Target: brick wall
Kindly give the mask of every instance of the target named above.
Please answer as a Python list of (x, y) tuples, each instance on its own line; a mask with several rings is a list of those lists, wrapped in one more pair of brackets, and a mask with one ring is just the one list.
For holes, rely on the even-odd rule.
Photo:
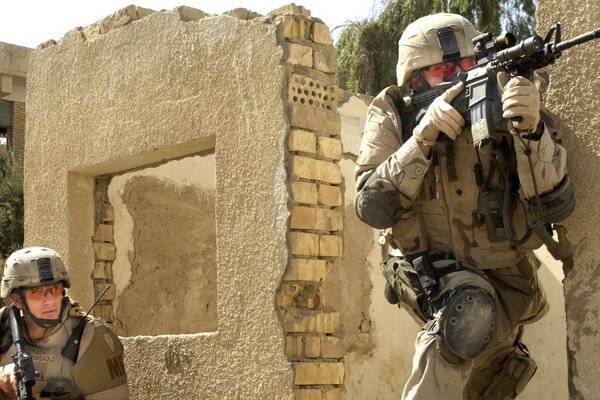
[(106, 321), (112, 323), (114, 318), (113, 311), (113, 302), (115, 298), (116, 288), (113, 279), (113, 273), (112, 268), (116, 255), (116, 249), (114, 241), (114, 210), (109, 201), (108, 192), (108, 187), (110, 183), (110, 177), (97, 177), (95, 180), (94, 197), (94, 205), (95, 219), (94, 223), (95, 231), (92, 239), (92, 243), (94, 254), (94, 267), (91, 277), (93, 282), (94, 294), (95, 299), (108, 287), (109, 288), (98, 303), (93, 310), (93, 315)]
[(11, 129), (12, 152), (19, 165), (21, 171), (23, 171), (24, 155), (25, 129), (25, 103), (17, 102), (13, 102), (12, 131)]
[(286, 355), (293, 364), (295, 393), (298, 400), (331, 400), (344, 398), (344, 347), (339, 313), (327, 307), (321, 286), (334, 260), (342, 255), (343, 204), (342, 191), (343, 180), (339, 162), (342, 157), (342, 146), (340, 136), (340, 118), (337, 112), (338, 95), (339, 91), (335, 83), (336, 59), (328, 28), (320, 20), (311, 18), (310, 13), (302, 7), (287, 6), (272, 12), (278, 16), (280, 32), (285, 40), (282, 44), (288, 76), (287, 102), (290, 127), (288, 139), (288, 177), (292, 204), (288, 240), (290, 259), (277, 296), (277, 304), (286, 338)]

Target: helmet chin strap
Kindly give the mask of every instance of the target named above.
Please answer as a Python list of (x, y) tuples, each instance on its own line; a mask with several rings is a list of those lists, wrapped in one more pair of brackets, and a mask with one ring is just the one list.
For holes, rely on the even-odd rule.
[(30, 319), (40, 326), (45, 327), (52, 327), (57, 325), (62, 322), (62, 318), (64, 309), (68, 302), (68, 298), (64, 294), (64, 290), (61, 302), (61, 308), (57, 319), (44, 319), (36, 317), (29, 309), (25, 300), (22, 290), (18, 290), (19, 298), (23, 308), (24, 315), (28, 316)]

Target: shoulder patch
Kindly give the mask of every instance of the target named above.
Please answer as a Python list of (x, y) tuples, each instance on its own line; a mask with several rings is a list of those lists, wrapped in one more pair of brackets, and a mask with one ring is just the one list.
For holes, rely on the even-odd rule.
[(115, 350), (115, 346), (113, 338), (110, 334), (106, 333), (102, 334), (102, 336), (103, 340), (104, 339), (111, 351), (112, 352), (116, 351)]

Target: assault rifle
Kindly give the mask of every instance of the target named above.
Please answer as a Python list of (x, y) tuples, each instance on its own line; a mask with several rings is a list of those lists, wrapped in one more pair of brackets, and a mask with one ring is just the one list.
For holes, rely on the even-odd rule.
[[(473, 39), (476, 62), (475, 66), (452, 77), (450, 81), (441, 83), (435, 87), (415, 94), (412, 98), (405, 99), (408, 108), (412, 110), (411, 116), (414, 121), (408, 122), (414, 125), (427, 109), (434, 99), (459, 82), (464, 82), (465, 88), (450, 104), (462, 115), (466, 122), (466, 126), (471, 126), (474, 146), (479, 147), (493, 140), (497, 131), (508, 131), (508, 120), (502, 118), (502, 105), (497, 86), (497, 72), (504, 71), (511, 77), (520, 76), (529, 77), (532, 72), (553, 63), (560, 56), (562, 51), (569, 48), (600, 37), (600, 28), (578, 36), (570, 40), (561, 42), (561, 25), (556, 21), (544, 39), (535, 34), (517, 44), (513, 34), (505, 33), (495, 39), (491, 33), (485, 33)], [(450, 140), (447, 136), (442, 134), (439, 141)]]
[(25, 348), (25, 342), (21, 330), (21, 319), (20, 310), (13, 305), (10, 309), (9, 315), (12, 337), (16, 350), (16, 354), (11, 357), (16, 367), (17, 391), (17, 398), (20, 400), (33, 400), (32, 387), (35, 385), (36, 373), (32, 358)]

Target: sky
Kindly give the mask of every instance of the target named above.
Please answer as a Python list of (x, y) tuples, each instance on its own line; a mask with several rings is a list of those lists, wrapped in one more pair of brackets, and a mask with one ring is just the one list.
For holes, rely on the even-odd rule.
[(334, 29), (348, 21), (361, 20), (373, 15), (374, 11), (381, 7), (381, 0), (173, 0), (29, 0), (0, 0), (0, 42), (33, 48), (50, 39), (59, 40), (65, 33), (74, 28), (91, 24), (130, 4), (155, 10), (171, 10), (177, 6), (184, 5), (199, 9), (210, 14), (219, 14), (235, 8), (245, 8), (266, 15), (269, 11), (293, 3), (303, 6), (311, 11), (311, 16), (321, 18), (333, 32), (333, 37), (337, 39), (340, 29)]

